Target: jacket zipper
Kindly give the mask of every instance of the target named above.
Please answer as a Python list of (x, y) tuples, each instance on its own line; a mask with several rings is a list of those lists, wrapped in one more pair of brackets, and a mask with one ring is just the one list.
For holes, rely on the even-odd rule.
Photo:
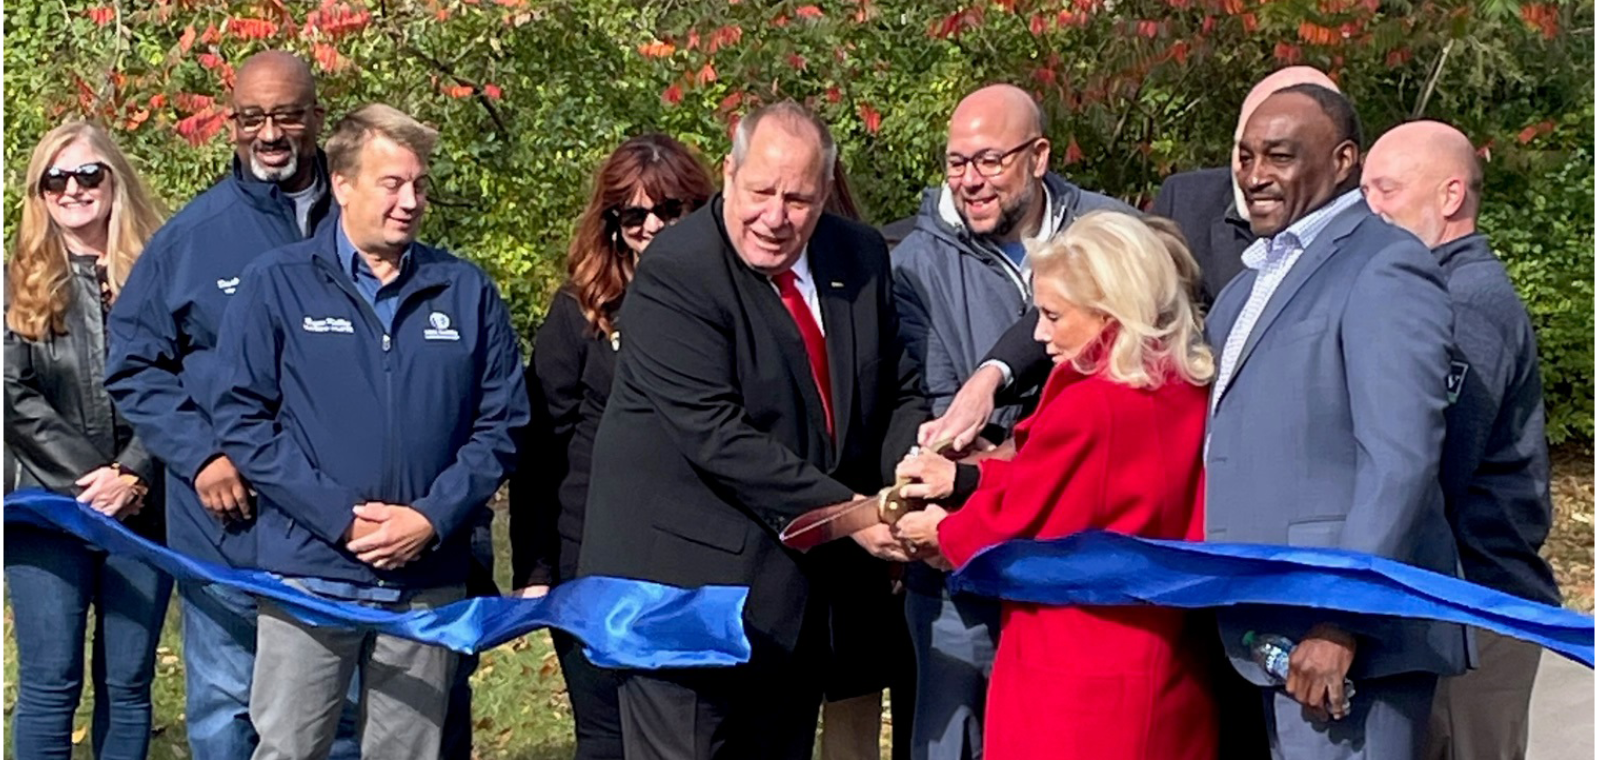
[[(316, 262), (346, 296), (354, 303), (368, 325), (381, 336), (380, 341), (381, 360), (384, 372), (384, 393), (383, 406), (387, 412), (383, 421), (384, 428), (383, 481), (388, 491), (396, 493), (393, 462), (394, 454), (392, 416), (393, 412), (391, 356), (392, 340), (389, 329), (383, 325), (374, 308), (335, 267), (331, 267), (324, 259), (317, 257)], [(379, 576), (375, 584), (382, 587), (390, 585)]]

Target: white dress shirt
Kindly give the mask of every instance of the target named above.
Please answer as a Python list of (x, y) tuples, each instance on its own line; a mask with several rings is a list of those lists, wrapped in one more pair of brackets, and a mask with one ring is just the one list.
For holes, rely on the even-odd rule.
[[(818, 290), (808, 262), (808, 249), (806, 248), (790, 269), (796, 277), (795, 286), (803, 298), (822, 334), (825, 338), (827, 330), (822, 314), (819, 302)], [(777, 290), (775, 283), (771, 283), (773, 290)]]

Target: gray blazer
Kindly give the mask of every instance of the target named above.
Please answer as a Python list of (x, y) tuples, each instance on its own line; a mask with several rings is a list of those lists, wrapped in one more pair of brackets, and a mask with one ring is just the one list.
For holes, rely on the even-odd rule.
[[(1227, 390), (1212, 406), (1207, 454), (1206, 535), (1212, 541), (1337, 548), (1370, 553), (1457, 576), (1458, 552), (1445, 515), (1438, 473), (1444, 430), (1452, 315), (1436, 258), (1413, 236), (1378, 219), (1362, 201), (1337, 215), (1310, 244), (1269, 301), (1245, 344)], [(1247, 629), (1299, 638), (1315, 623), (1330, 622), (1357, 634), (1358, 648), (1350, 677), (1356, 680), (1414, 671), (1457, 675), (1467, 665), (1467, 640), (1463, 627), (1433, 622), (1341, 614), (1306, 608), (1233, 607), (1218, 611), (1222, 638), (1232, 662), (1244, 677), (1263, 686), (1267, 681), (1240, 642)], [(1249, 268), (1220, 292), (1206, 327), (1210, 344), (1223, 347), (1258, 275)]]

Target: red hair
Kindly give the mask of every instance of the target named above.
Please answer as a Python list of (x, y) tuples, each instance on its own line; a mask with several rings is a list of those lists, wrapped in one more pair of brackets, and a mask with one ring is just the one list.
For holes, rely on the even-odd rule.
[(715, 191), (709, 171), (688, 147), (665, 134), (651, 133), (631, 138), (618, 147), (597, 169), (587, 205), (580, 216), (567, 254), (568, 283), (586, 319), (597, 335), (608, 335), (613, 329), (614, 310), (634, 274), (638, 257), (620, 239), (620, 230), (610, 211), (623, 207), (640, 188), (657, 204), (669, 200), (681, 200), (690, 212), (704, 205)]

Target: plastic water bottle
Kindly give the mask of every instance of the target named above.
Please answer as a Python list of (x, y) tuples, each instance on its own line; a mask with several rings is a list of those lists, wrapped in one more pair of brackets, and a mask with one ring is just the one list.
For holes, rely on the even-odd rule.
[[(1249, 649), (1252, 660), (1262, 668), (1278, 686), (1285, 685), (1288, 676), (1290, 656), (1296, 645), (1292, 640), (1278, 634), (1259, 634), (1250, 630), (1244, 635), (1242, 643)], [(1341, 711), (1346, 712), (1355, 693), (1355, 687), (1351, 680), (1344, 678), (1344, 701)]]

